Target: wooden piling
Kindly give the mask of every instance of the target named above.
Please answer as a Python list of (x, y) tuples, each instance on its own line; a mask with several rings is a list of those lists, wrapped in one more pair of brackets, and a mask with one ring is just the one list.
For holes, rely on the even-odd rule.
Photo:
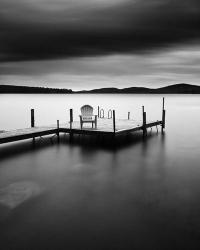
[(70, 141), (74, 140), (73, 139), (72, 127), (73, 119), (73, 109), (70, 109)]
[(60, 138), (59, 133), (59, 126), (60, 128), (59, 124), (59, 120), (57, 120), (57, 137), (58, 143)]
[(130, 112), (128, 112), (128, 120), (130, 120)]
[[(32, 128), (35, 127), (35, 120), (34, 113), (34, 109), (31, 109), (31, 126)], [(33, 137), (33, 146), (35, 146), (35, 137)]]
[(144, 113), (144, 106), (142, 106), (142, 113)]
[(115, 110), (113, 110), (113, 132), (115, 133), (116, 132), (116, 128), (115, 117)]
[(165, 98), (163, 96), (163, 105), (162, 110), (166, 109), (165, 108)]
[(72, 129), (73, 117), (73, 109), (70, 109), (70, 129)]
[(35, 122), (34, 113), (34, 109), (31, 109), (31, 127), (35, 127)]
[(147, 132), (146, 123), (146, 112), (144, 110), (144, 106), (142, 106), (143, 116), (143, 137), (147, 136)]
[(165, 122), (166, 110), (163, 110), (162, 115), (162, 134), (165, 128)]
[(166, 115), (165, 104), (165, 100), (163, 96), (163, 100), (162, 113), (162, 134), (165, 128), (165, 119)]
[(98, 117), (99, 119), (100, 111), (100, 107), (98, 105)]

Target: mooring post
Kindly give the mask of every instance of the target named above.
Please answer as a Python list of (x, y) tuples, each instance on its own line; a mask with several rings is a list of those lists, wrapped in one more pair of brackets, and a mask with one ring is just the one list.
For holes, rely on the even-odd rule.
[(115, 116), (115, 110), (113, 110), (113, 131), (115, 134), (116, 129)]
[[(31, 109), (31, 126), (32, 128), (35, 127), (35, 120), (34, 113), (34, 109)], [(33, 145), (35, 145), (35, 137), (33, 137)]]
[(72, 129), (73, 117), (73, 109), (70, 109), (70, 141), (72, 141), (73, 137)]
[(31, 127), (34, 127), (35, 125), (34, 111), (34, 109), (31, 109)]
[(165, 118), (166, 114), (165, 105), (165, 99), (163, 96), (163, 100), (162, 113), (162, 134), (165, 128)]
[(73, 117), (73, 109), (70, 109), (70, 129), (72, 129)]
[(128, 120), (130, 120), (130, 112), (128, 112)]
[(59, 135), (59, 120), (57, 120), (57, 137), (58, 143), (60, 138)]
[(142, 106), (142, 109), (143, 113), (142, 111), (143, 115), (143, 137), (147, 136), (147, 132), (146, 123), (146, 112), (144, 110), (144, 106)]
[(100, 107), (98, 105), (98, 119), (99, 117)]

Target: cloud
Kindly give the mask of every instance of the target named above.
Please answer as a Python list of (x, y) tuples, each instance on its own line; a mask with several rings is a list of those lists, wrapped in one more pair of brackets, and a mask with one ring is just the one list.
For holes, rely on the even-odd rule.
[(38, 86), (61, 87), (70, 88), (75, 90), (96, 88), (103, 87), (126, 87), (137, 86), (158, 87), (181, 82), (199, 85), (200, 71), (199, 73), (200, 61), (199, 56), (200, 46), (196, 46), (179, 46), (169, 50), (166, 50), (152, 54), (122, 55), (123, 54), (105, 56), (93, 57), (71, 58), (59, 60), (45, 60), (13, 62), (2, 62), (0, 65), (0, 84), (10, 84), (19, 85)]
[(168, 47), (177, 44), (184, 44), (192, 40), (199, 40), (200, 36), (200, 2), (196, 0), (135, 0), (114, 0), (110, 1), (90, 0), (59, 0), (55, 1), (51, 0), (20, 0), (16, 1), (12, 0), (0, 0), (0, 61), (20, 61), (63, 58), (87, 56), (94, 56), (115, 54), (144, 53)]

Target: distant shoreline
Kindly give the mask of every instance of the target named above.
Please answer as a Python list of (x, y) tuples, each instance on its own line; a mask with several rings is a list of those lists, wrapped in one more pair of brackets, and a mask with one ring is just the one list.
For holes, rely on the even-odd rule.
[(70, 89), (49, 88), (45, 87), (31, 87), (27, 86), (5, 85), (0, 85), (0, 94), (200, 94), (200, 86), (182, 83), (180, 84), (176, 84), (154, 89), (152, 88), (139, 87), (121, 88), (122, 89), (114, 88), (103, 88), (88, 90), (74, 91)]

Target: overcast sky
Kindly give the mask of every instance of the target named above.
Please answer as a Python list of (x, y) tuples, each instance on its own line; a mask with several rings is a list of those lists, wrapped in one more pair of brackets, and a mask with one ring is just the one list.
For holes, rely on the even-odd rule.
[(9, 84), (38, 86), (61, 87), (76, 89), (88, 89), (100, 87), (111, 87), (146, 86), (154, 87), (183, 82), (194, 84), (199, 84), (200, 74), (200, 0), (194, 0), (0, 0), (0, 84)]

